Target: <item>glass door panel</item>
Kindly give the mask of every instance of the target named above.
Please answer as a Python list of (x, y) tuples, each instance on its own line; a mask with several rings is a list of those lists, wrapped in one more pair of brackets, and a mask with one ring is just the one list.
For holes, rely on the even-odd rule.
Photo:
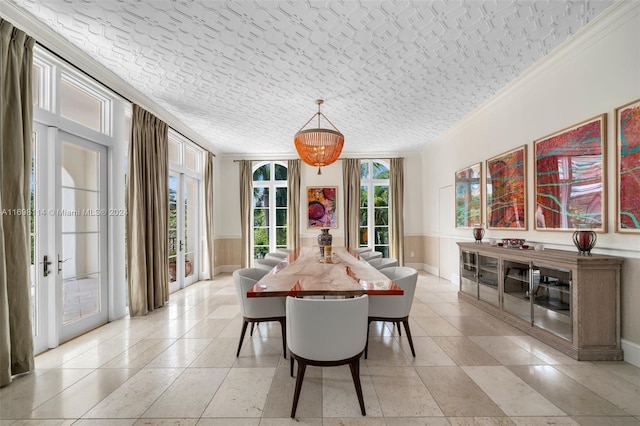
[(478, 284), (479, 282), (478, 295), (479, 299), (487, 302), (495, 306), (499, 306), (498, 279), (498, 259), (496, 258), (478, 255)]
[(532, 291), (534, 299), (533, 304), (533, 321), (536, 326), (543, 328), (567, 340), (572, 341), (573, 332), (572, 325), (572, 271), (533, 265), (539, 275), (534, 281), (534, 286)]
[(168, 199), (169, 204), (168, 227), (169, 264), (169, 282), (171, 288), (178, 279), (177, 262), (179, 247), (178, 231), (179, 227), (178, 204), (179, 194), (179, 188), (178, 183), (179, 179), (179, 175), (170, 174), (169, 179), (169, 195)]
[(173, 292), (195, 282), (199, 279), (199, 237), (200, 233), (199, 214), (199, 199), (200, 189), (198, 180), (172, 170), (169, 174), (169, 217), (169, 291)]
[(478, 297), (477, 266), (477, 257), (476, 253), (467, 251), (461, 251), (460, 266), (460, 291), (476, 298)]
[(195, 272), (199, 270), (198, 260), (199, 234), (199, 194), (198, 181), (185, 175), (184, 178), (184, 219), (183, 224), (184, 246), (184, 275), (185, 280), (184, 285), (188, 285), (195, 282), (198, 274)]
[(86, 140), (60, 132), (57, 179), (58, 185), (56, 208), (58, 254), (55, 263), (57, 270), (57, 289), (61, 307), (58, 321), (61, 323), (60, 342), (69, 339), (107, 322), (108, 316), (107, 304), (106, 247), (107, 240), (106, 163), (106, 148)]
[(503, 310), (515, 315), (531, 323), (530, 279), (530, 266), (526, 263), (504, 260), (503, 265), (503, 287)]

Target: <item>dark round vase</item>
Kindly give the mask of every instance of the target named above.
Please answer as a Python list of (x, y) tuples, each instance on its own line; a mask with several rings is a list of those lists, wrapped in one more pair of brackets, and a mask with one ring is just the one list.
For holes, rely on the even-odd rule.
[(481, 243), (483, 236), (484, 238), (485, 231), (483, 227), (477, 226), (473, 228), (473, 233), (475, 240), (476, 243)]
[(573, 234), (573, 241), (578, 250), (578, 255), (586, 255), (591, 256), (591, 250), (595, 245), (597, 238), (597, 234), (593, 231), (589, 229), (577, 229)]
[(324, 247), (333, 245), (332, 244), (332, 236), (333, 235), (329, 234), (329, 229), (323, 228), (317, 238), (321, 256), (325, 257), (324, 256)]

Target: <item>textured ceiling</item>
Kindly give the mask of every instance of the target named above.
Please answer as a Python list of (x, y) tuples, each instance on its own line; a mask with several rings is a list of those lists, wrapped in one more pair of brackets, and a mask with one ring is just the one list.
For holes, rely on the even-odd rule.
[(316, 111), (315, 98), (325, 99), (322, 111), (345, 136), (345, 153), (418, 152), (613, 3), (607, 0), (589, 1), (354, 1), (240, 1), (182, 0), (178, 1), (98, 0), (8, 0), (31, 14), (182, 121), (222, 154), (294, 154), (293, 136)]

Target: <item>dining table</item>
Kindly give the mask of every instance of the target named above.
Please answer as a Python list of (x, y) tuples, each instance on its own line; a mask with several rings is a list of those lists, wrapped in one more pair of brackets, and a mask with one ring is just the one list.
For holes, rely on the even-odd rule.
[(318, 247), (302, 247), (294, 250), (284, 259), (274, 267), (247, 292), (247, 297), (281, 297), (290, 296), (294, 297), (313, 296), (341, 296), (350, 297), (366, 294), (370, 296), (383, 295), (402, 295), (404, 290), (362, 258), (353, 250), (345, 247), (332, 247), (330, 256), (322, 256)]

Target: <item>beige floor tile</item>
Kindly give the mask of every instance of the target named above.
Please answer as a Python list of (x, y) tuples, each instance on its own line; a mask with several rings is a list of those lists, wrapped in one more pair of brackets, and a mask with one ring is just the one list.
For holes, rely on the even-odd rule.
[(144, 414), (143, 417), (148, 418), (200, 418), (205, 409), (210, 402), (229, 372), (229, 369), (223, 368), (191, 368), (184, 371), (154, 403)]
[(255, 333), (253, 338), (248, 339), (245, 337), (239, 357), (237, 357), (234, 367), (248, 368), (265, 367), (276, 367), (283, 358), (283, 350), (281, 337), (270, 337), (264, 338), (260, 337)]
[(44, 419), (40, 420), (19, 420), (12, 424), (12, 426), (71, 426), (74, 422), (74, 420), (53, 419), (49, 419), (45, 420)]
[(474, 342), (467, 337), (445, 336), (436, 336), (432, 338), (458, 366), (473, 365), (481, 365), (485, 366), (494, 365), (500, 365), (499, 361), (494, 358)]
[(542, 360), (531, 353), (523, 349), (504, 336), (471, 336), (469, 338), (503, 365), (539, 365), (544, 363)]
[(229, 323), (230, 319), (204, 319), (199, 322), (186, 333), (183, 336), (183, 338), (215, 338), (226, 326)]
[(148, 338), (180, 338), (192, 328), (197, 325), (200, 320), (195, 320), (175, 319), (170, 321), (167, 325), (162, 327), (155, 332), (148, 336)]
[(499, 366), (466, 366), (461, 367), (482, 390), (509, 416), (565, 416), (565, 413), (505, 367)]
[(471, 378), (458, 366), (452, 367), (416, 367), (417, 372), (442, 411), (445, 416), (464, 417), (497, 416), (506, 416), (503, 412)]
[(597, 367), (598, 366), (628, 381), (636, 386), (640, 386), (640, 368), (626, 362), (622, 361), (603, 361), (597, 363)]
[(138, 419), (80, 419), (73, 423), (73, 426), (132, 426)]
[(35, 369), (49, 369), (58, 367), (101, 343), (100, 339), (92, 339), (88, 340), (82, 339), (74, 339), (56, 348), (47, 351), (35, 357)]
[(133, 426), (194, 426), (198, 423), (198, 419), (175, 419), (177, 418), (162, 419), (158, 418), (154, 419), (148, 419), (144, 418), (146, 419), (141, 419), (135, 422)]
[[(322, 368), (322, 385), (323, 419), (335, 417), (342, 418), (360, 418), (362, 415), (349, 366), (328, 367)], [(380, 404), (367, 367), (361, 364), (360, 369), (360, 377), (364, 402), (367, 418), (382, 417), (382, 412)]]
[(141, 368), (147, 365), (147, 364), (175, 342), (175, 339), (144, 339), (122, 352), (122, 353), (103, 365), (103, 368)]
[(191, 364), (190, 367), (200, 368), (225, 367), (232, 367), (236, 361), (237, 339), (223, 339), (217, 338), (212, 341), (195, 359)]
[(397, 338), (390, 336), (384, 336), (378, 337), (370, 335), (368, 345), (368, 357), (362, 361), (366, 366), (409, 366), (409, 361), (397, 340)]
[(495, 329), (484, 317), (468, 316), (459, 315), (461, 316), (443, 316), (443, 318), (463, 333), (464, 336), (499, 336), (500, 334), (499, 330)]
[(257, 426), (261, 424), (261, 418), (202, 418), (198, 421), (197, 426)]
[[(293, 419), (289, 417), (285, 418), (265, 418), (263, 417), (260, 421), (259, 425), (262, 426), (323, 426), (323, 418), (297, 418)], [(324, 423), (325, 426), (328, 423)]]
[(202, 417), (260, 417), (262, 414), (273, 376), (275, 372), (275, 368), (232, 368), (225, 379), (211, 402), (205, 410)]
[(411, 365), (418, 366), (451, 366), (456, 365), (455, 363), (437, 343), (430, 337), (413, 337), (414, 348), (417, 356), (413, 358), (410, 347), (407, 339), (403, 335), (400, 339), (401, 346)]
[(534, 338), (534, 337), (522, 335), (523, 336), (504, 336), (508, 339), (525, 350), (533, 354), (547, 364), (579, 364), (579, 361), (575, 360), (567, 355)]
[(35, 419), (60, 418), (80, 418), (90, 409), (106, 397), (135, 374), (138, 370), (126, 369), (97, 369), (90, 374), (67, 388), (46, 402), (30, 413), (29, 417)]
[(61, 368), (99, 368), (123, 352), (141, 341), (141, 339), (125, 339), (113, 338), (107, 340), (100, 344), (86, 351), (72, 359), (62, 364)]
[(582, 426), (601, 426), (605, 425), (610, 426), (640, 426), (640, 418), (632, 417), (599, 417), (595, 416), (585, 417), (577, 416), (573, 418), (576, 422)]
[(414, 320), (425, 332), (427, 336), (461, 336), (464, 334), (450, 323), (440, 317), (415, 317)]
[(392, 417), (390, 418), (385, 418), (386, 426), (449, 426), (452, 424), (444, 417), (414, 417), (410, 418), (404, 417)]
[(109, 395), (85, 414), (84, 418), (139, 418), (170, 385), (179, 377), (183, 370), (181, 369), (142, 369), (121, 386)]
[(205, 348), (211, 344), (212, 339), (177, 339), (174, 343), (153, 359), (145, 366), (148, 368), (183, 368), (189, 366), (200, 354)]
[(559, 365), (554, 367), (563, 373), (578, 382), (586, 386), (602, 397), (611, 402), (630, 415), (636, 416), (640, 416), (640, 387), (636, 386), (614, 374), (606, 370), (591, 363), (582, 363), (578, 365)]
[(342, 418), (338, 417), (334, 418), (325, 418), (323, 421), (323, 426), (386, 426), (385, 419), (380, 417), (373, 417), (367, 414), (367, 416), (362, 416), (359, 418), (348, 418), (344, 417)]
[[(271, 385), (264, 408), (263, 418), (290, 418), (290, 416), (295, 388), (297, 364), (294, 365), (294, 377), (290, 376), (289, 362), (287, 362), (277, 367)], [(322, 370), (320, 367), (308, 366), (306, 372), (302, 387), (296, 412), (296, 418), (300, 419), (313, 418), (322, 418), (323, 408), (322, 379)]]
[(511, 366), (507, 368), (570, 416), (582, 415), (587, 416), (593, 415), (606, 416), (623, 416), (628, 415), (613, 404), (562, 373), (552, 366), (541, 365), (537, 366)]
[(238, 304), (232, 305), (223, 305), (219, 306), (212, 312), (205, 319), (232, 319), (240, 314), (240, 310)]
[[(513, 426), (514, 424), (509, 417), (449, 417), (450, 424), (453, 426)], [(555, 423), (551, 423), (552, 425)]]
[(368, 367), (381, 406), (384, 417), (420, 417), (443, 416), (435, 401), (414, 369), (410, 367)]
[[(425, 303), (424, 303), (415, 299), (411, 308), (410, 315), (412, 318), (421, 317), (428, 317), (432, 318), (435, 317), (439, 317), (439, 315)], [(432, 303), (434, 302), (429, 302)]]
[[(515, 417), (511, 419), (517, 426), (545, 426), (549, 425), (568, 426), (578, 426), (581, 424), (574, 419), (567, 417)], [(612, 423), (602, 423), (601, 426), (605, 424), (610, 425)]]
[(0, 389), (0, 418), (5, 419), (20, 419), (28, 415), (31, 411), (73, 384), (90, 374), (94, 370), (88, 369), (54, 369), (38, 375), (32, 373), (15, 378), (11, 385), (5, 387)]

